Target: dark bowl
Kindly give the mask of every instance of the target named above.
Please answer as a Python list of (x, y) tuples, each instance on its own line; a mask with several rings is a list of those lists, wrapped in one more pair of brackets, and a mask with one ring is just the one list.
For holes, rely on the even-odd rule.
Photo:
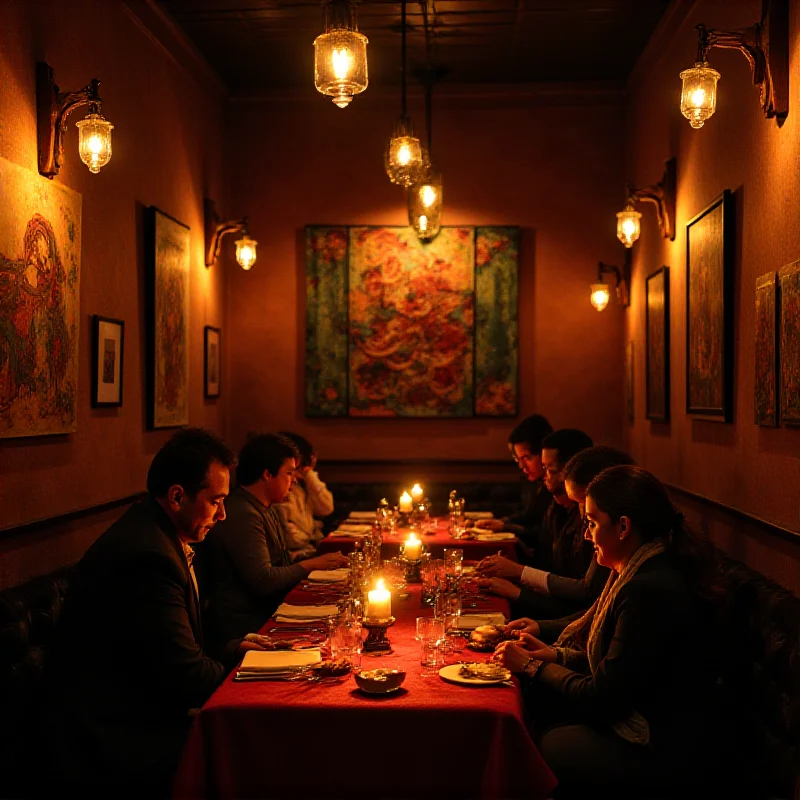
[(385, 694), (397, 690), (403, 682), (406, 676), (406, 671), (395, 669), (378, 668), (370, 670), (363, 670), (354, 674), (355, 681), (360, 689), (369, 694)]

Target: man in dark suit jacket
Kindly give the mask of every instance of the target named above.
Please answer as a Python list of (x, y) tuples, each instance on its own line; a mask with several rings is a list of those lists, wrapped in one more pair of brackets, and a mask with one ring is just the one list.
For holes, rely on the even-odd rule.
[[(220, 439), (201, 429), (186, 429), (174, 435), (154, 457), (147, 476), (148, 498), (133, 506), (91, 546), (75, 570), (58, 624), (46, 670), (46, 732), (54, 769), (54, 789), (73, 789), (81, 796), (105, 794), (154, 797), (166, 795), (189, 727), (189, 711), (202, 705), (225, 675), (224, 665), (204, 654), (197, 588), (191, 561), (191, 544), (201, 541), (214, 524), (225, 517), (224, 503), (235, 456)], [(259, 637), (250, 637), (243, 649), (258, 647)], [(239, 650), (240, 642), (230, 643), (229, 656)]]

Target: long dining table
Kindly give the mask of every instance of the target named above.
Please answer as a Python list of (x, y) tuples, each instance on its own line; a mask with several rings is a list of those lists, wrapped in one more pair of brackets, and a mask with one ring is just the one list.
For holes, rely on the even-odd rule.
[[(280, 798), (284, 797), (411, 798), (548, 798), (557, 783), (526, 729), (521, 689), (516, 678), (501, 686), (468, 686), (446, 682), (438, 675), (423, 677), (415, 626), (416, 617), (433, 614), (421, 605), (421, 586), (409, 584), (407, 596), (392, 598), (393, 626), (387, 631), (393, 652), (376, 657), (363, 654), (362, 668), (399, 668), (407, 672), (401, 689), (388, 695), (367, 695), (359, 689), (351, 675), (333, 682), (236, 682), (232, 672), (196, 715), (174, 783), (174, 798)], [(318, 590), (303, 582), (291, 591), (285, 601), (300, 604), (327, 602)], [(469, 613), (500, 611), (508, 615), (508, 603), (500, 598), (480, 597)], [(481, 661), (489, 656), (465, 651), (451, 658)], [(284, 627), (271, 619), (261, 631), (273, 634)]]

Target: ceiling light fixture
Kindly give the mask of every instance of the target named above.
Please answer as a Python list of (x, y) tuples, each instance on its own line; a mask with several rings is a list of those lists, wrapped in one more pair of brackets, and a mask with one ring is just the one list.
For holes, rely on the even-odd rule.
[(368, 71), (366, 47), (369, 39), (358, 31), (356, 4), (353, 0), (324, 0), (323, 7), (324, 32), (314, 40), (315, 60), (315, 87), (321, 93), (332, 97), (333, 102), (340, 108), (345, 108), (355, 95), (364, 91), (368, 84)]
[(250, 271), (256, 260), (256, 248), (258, 243), (249, 236), (247, 218), (239, 220), (221, 221), (217, 214), (212, 200), (204, 198), (204, 221), (206, 249), (205, 263), (207, 267), (213, 266), (219, 256), (223, 236), (228, 234), (241, 232), (243, 238), (236, 240), (236, 260), (245, 271)]
[(635, 210), (635, 203), (640, 202), (649, 202), (655, 204), (659, 228), (662, 236), (674, 241), (675, 237), (676, 159), (671, 157), (665, 164), (664, 173), (659, 183), (636, 190), (629, 184), (627, 201), (624, 210), (617, 213), (617, 237), (626, 248), (630, 248), (639, 237), (641, 230), (641, 213)]
[(721, 74), (707, 63), (707, 54), (710, 49), (716, 47), (738, 50), (744, 54), (751, 66), (754, 84), (759, 90), (762, 109), (767, 118), (775, 118), (780, 126), (788, 114), (789, 80), (788, 0), (762, 0), (762, 21), (742, 30), (726, 31), (710, 29), (702, 24), (696, 26), (699, 35), (697, 60), (692, 68), (682, 71), (681, 112), (695, 129), (699, 128), (716, 112), (717, 84)]

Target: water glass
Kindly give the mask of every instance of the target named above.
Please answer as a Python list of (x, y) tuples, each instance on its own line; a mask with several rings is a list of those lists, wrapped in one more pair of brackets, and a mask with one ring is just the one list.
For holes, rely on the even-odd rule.
[(426, 638), (440, 639), (444, 637), (445, 633), (444, 623), (442, 619), (438, 619), (434, 617), (418, 617), (416, 620), (416, 639), (421, 642)]
[(334, 659), (343, 658), (347, 659), (355, 669), (360, 668), (363, 637), (361, 623), (349, 615), (344, 615), (335, 624), (329, 635), (331, 655)]

